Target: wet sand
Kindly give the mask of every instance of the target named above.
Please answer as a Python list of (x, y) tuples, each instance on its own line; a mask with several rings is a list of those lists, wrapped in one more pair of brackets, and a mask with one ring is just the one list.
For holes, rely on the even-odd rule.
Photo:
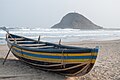
[(6, 55), (8, 51), (8, 47), (5, 45), (0, 45), (0, 80), (120, 80), (120, 40), (115, 40), (111, 41), (86, 41), (82, 42), (66, 43), (61, 43), (63, 44), (76, 46), (87, 47), (92, 47), (99, 46), (100, 49), (99, 52), (96, 63), (95, 64), (92, 70), (87, 74), (83, 76), (75, 77), (68, 77), (64, 76), (54, 73), (40, 70), (32, 67), (20, 61), (16, 58), (10, 53), (6, 62), (5, 65), (2, 65), (4, 58)]

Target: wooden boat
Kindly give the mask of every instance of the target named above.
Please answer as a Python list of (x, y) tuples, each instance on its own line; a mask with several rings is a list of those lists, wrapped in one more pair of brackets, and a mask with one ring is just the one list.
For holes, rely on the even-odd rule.
[(57, 44), (46, 42), (39, 41), (24, 37), (12, 34), (7, 34), (6, 36), (6, 40), (9, 48), (11, 48), (11, 52), (19, 59), (27, 63), (35, 66), (40, 68), (41, 69), (51, 71), (62, 74), (68, 76), (81, 76), (89, 72), (92, 68), (95, 63), (97, 56), (98, 52), (98, 48), (85, 48), (79, 47), (67, 46), (59, 44)]

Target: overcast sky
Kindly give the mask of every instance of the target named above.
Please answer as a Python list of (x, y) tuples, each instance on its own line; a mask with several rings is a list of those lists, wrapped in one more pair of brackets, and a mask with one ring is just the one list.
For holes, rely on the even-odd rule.
[(4, 26), (23, 27), (34, 27), (49, 28), (60, 21), (64, 15), (71, 12), (75, 12), (79, 13), (83, 15), (96, 24), (100, 26), (102, 26), (106, 28), (112, 28), (116, 27), (120, 28), (120, 0), (0, 0), (0, 26)]

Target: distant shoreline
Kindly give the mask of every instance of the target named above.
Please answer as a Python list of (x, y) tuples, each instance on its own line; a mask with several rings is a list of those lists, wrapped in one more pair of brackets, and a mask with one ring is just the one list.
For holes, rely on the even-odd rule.
[(103, 30), (120, 30), (120, 28), (103, 28)]

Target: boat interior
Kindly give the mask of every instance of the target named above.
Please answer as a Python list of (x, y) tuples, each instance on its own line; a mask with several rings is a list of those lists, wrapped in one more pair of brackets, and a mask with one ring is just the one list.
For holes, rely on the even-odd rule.
[(66, 50), (72, 53), (73, 52), (91, 52), (91, 49), (89, 48), (83, 48), (79, 47), (69, 46), (61, 45), (60, 41), (61, 42), (60, 40), (58, 44), (46, 42), (40, 41), (40, 37), (39, 36), (38, 40), (36, 40), (24, 37), (11, 34), (10, 33), (10, 37), (9, 35), (7, 41), (8, 39), (10, 43), (14, 43), (18, 45), (19, 46), (30, 48), (35, 49), (58, 49), (64, 51), (62, 50), (66, 51)]

